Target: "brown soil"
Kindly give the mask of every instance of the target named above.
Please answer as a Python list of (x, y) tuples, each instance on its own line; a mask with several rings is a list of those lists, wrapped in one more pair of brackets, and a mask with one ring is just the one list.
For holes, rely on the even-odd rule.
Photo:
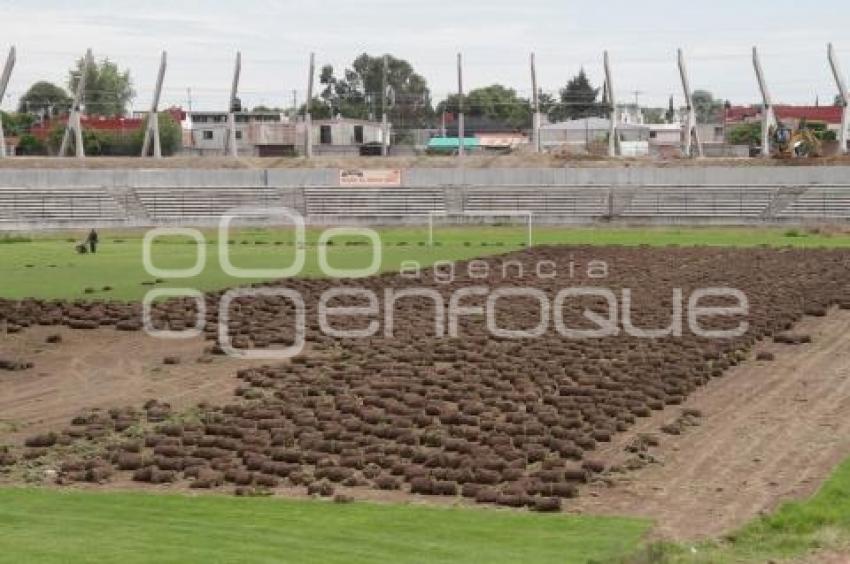
[(812, 159), (782, 160), (778, 159), (729, 159), (723, 158), (694, 161), (686, 159), (622, 158), (613, 160), (605, 157), (521, 154), (488, 156), (467, 156), (462, 162), (456, 157), (425, 156), (395, 157), (384, 159), (372, 157), (316, 157), (309, 161), (302, 158), (247, 158), (207, 157), (170, 157), (159, 160), (148, 158), (122, 157), (90, 157), (83, 160), (40, 157), (19, 157), (0, 161), (0, 168), (54, 169), (67, 168), (98, 169), (150, 168), (165, 169), (189, 168), (208, 169), (322, 168), (472, 168), (588, 167), (612, 167), (729, 166), (741, 167), (754, 166), (825, 166), (850, 164), (850, 157), (831, 157)]
[[(806, 318), (796, 329), (812, 334), (814, 343), (798, 346), (763, 344), (758, 349), (776, 353), (776, 362), (746, 362), (692, 394), (681, 407), (702, 410), (702, 424), (678, 436), (659, 435), (661, 443), (652, 453), (662, 461), (628, 474), (612, 488), (594, 485), (569, 508), (586, 513), (621, 514), (652, 518), (657, 521), (656, 535), (667, 538), (686, 539), (715, 536), (738, 527), (763, 512), (770, 512), (782, 502), (811, 496), (836, 465), (850, 454), (850, 323), (850, 311), (836, 310), (826, 318)], [(639, 423), (631, 432), (617, 438), (605, 449), (622, 457), (623, 446), (638, 432), (655, 432), (681, 410), (671, 407)]]
[[(24, 360), (35, 363), (32, 369), (15, 372), (0, 372), (0, 437), (3, 442), (19, 443), (26, 436), (63, 426), (72, 417), (86, 408), (108, 408), (128, 405), (137, 406), (152, 398), (168, 401), (177, 409), (190, 407), (201, 401), (214, 403), (231, 399), (237, 382), (236, 370), (252, 364), (220, 356), (213, 357), (212, 363), (197, 363), (205, 345), (202, 338), (181, 341), (154, 339), (141, 332), (122, 332), (109, 328), (81, 331), (59, 326), (35, 326), (17, 334), (0, 337), (0, 357)], [(165, 356), (175, 356), (181, 359), (180, 365), (164, 365)], [(46, 344), (47, 336), (59, 334), (62, 338), (61, 344)]]

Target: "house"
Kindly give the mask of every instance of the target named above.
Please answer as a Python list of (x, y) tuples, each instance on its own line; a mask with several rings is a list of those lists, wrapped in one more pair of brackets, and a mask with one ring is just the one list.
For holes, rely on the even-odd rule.
[(680, 123), (651, 123), (646, 125), (649, 129), (649, 137), (648, 142), (651, 147), (662, 147), (681, 146), (683, 134), (683, 125)]
[[(289, 123), (287, 118), (278, 112), (234, 112), (236, 145), (238, 154), (253, 156), (280, 156), (294, 153), (296, 142), (296, 134), (295, 125)], [(194, 111), (188, 113), (185, 128), (189, 135), (184, 132), (184, 151), (202, 155), (224, 155), (229, 151), (230, 127), (228, 112), (214, 111)]]
[[(600, 148), (607, 143), (611, 123), (609, 119), (597, 117), (590, 117), (581, 119), (571, 120), (542, 126), (540, 132), (543, 149), (564, 149), (570, 152), (581, 153), (590, 152), (594, 146)], [(623, 155), (632, 156), (640, 156), (648, 154), (649, 148), (650, 129), (646, 125), (630, 124), (617, 124), (617, 131)]]
[[(773, 109), (776, 120), (793, 129), (803, 121), (812, 122), (826, 123), (827, 129), (838, 132), (841, 128), (843, 107), (837, 106), (808, 106), (774, 105)], [(738, 124), (760, 122), (762, 118), (762, 106), (733, 106), (725, 109), (725, 124), (728, 129)]]
[[(312, 131), (313, 153), (317, 155), (327, 155), (356, 156), (361, 154), (361, 148), (368, 145), (379, 146), (383, 141), (383, 131), (381, 122), (338, 117), (330, 119), (312, 120)], [(305, 127), (303, 122), (298, 122), (298, 150), (302, 151), (305, 143), (304, 136)]]
[[(303, 153), (306, 140), (306, 126), (304, 121), (293, 122), (285, 115), (278, 112), (234, 112), (236, 142), (238, 154), (261, 157), (290, 156)], [(359, 155), (362, 146), (381, 143), (383, 136), (380, 122), (350, 119), (338, 117), (334, 119), (313, 120), (311, 126), (314, 155)], [(184, 144), (184, 150), (202, 155), (207, 154), (227, 154), (230, 135), (229, 112), (190, 112), (188, 123), (189, 135), (185, 137), (189, 144)]]

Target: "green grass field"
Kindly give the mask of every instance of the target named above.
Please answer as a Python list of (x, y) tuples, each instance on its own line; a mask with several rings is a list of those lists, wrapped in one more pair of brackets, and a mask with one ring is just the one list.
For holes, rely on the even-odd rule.
[[(102, 233), (98, 255), (76, 255), (72, 243), (82, 237), (80, 233), (36, 238), (30, 241), (0, 243), (0, 298), (102, 298), (140, 300), (150, 287), (141, 284), (156, 279), (145, 272), (142, 260), (142, 233)], [(534, 244), (651, 245), (720, 245), (724, 246), (789, 245), (811, 247), (850, 247), (850, 234), (827, 235), (771, 229), (567, 229), (541, 228), (534, 231)], [(381, 271), (397, 270), (404, 261), (417, 261), (425, 267), (439, 260), (458, 260), (522, 249), (528, 233), (524, 227), (441, 228), (434, 234), (435, 247), (427, 246), (428, 233), (426, 228), (400, 228), (379, 230), (382, 243)], [(291, 231), (254, 229), (236, 233), (229, 247), (232, 264), (245, 268), (282, 268), (291, 264), (294, 252)], [(230, 278), (222, 269), (218, 259), (218, 247), (214, 231), (206, 234), (207, 263), (201, 275), (188, 279), (163, 281), (157, 287), (186, 287), (210, 290), (242, 285), (252, 280)], [(167, 237), (153, 245), (153, 262), (159, 269), (191, 268), (198, 250), (189, 238)], [(372, 249), (360, 238), (338, 237), (328, 249), (328, 261), (336, 268), (354, 268), (367, 266), (372, 258)], [(302, 276), (319, 276), (316, 247), (319, 231), (309, 230), (307, 238), (306, 261)], [(107, 292), (101, 290), (105, 285), (113, 288)]]
[(632, 519), (533, 514), (494, 510), (443, 508), (359, 503), (340, 505), (329, 502), (211, 496), (194, 497), (132, 493), (100, 493), (29, 489), (1, 489), (0, 494), (0, 562), (76, 563), (207, 562), (387, 563), (581, 563), (612, 559), (634, 549), (650, 523)]

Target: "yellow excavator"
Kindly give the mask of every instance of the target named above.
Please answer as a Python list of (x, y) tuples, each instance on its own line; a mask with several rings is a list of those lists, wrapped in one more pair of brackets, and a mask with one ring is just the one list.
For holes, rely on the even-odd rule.
[(813, 124), (808, 124), (804, 121), (801, 121), (797, 129), (793, 130), (781, 123), (778, 124), (774, 133), (775, 158), (801, 158), (818, 157), (822, 156), (822, 143), (816, 134), (817, 126), (812, 127)]

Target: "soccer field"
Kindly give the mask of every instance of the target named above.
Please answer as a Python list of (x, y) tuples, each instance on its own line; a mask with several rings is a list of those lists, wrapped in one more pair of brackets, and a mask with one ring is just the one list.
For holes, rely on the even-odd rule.
[[(15, 467), (0, 477), (0, 562), (279, 562), (546, 562), (587, 563), (763, 561), (775, 557), (795, 557), (817, 548), (843, 546), (849, 536), (846, 516), (848, 464), (843, 465), (812, 500), (786, 505), (773, 515), (759, 518), (720, 539), (647, 546), (657, 519), (616, 510), (584, 511), (575, 499), (564, 503), (565, 514), (551, 515), (505, 509), (468, 507), (460, 498), (430, 505), (416, 497), (334, 503), (331, 499), (241, 498), (224, 495), (188, 495), (189, 489), (126, 491), (143, 487), (132, 482), (114, 483), (102, 491), (90, 491), (88, 486), (64, 489), (27, 487), (54, 459), (47, 456), (41, 464), (22, 456)], [(187, 288), (210, 290), (241, 286), (256, 280), (230, 277), (221, 266), (215, 231), (203, 231), (206, 262), (197, 277), (158, 279), (144, 270), (142, 232), (102, 232), (98, 254), (77, 255), (72, 246), (83, 237), (79, 232), (0, 240), (0, 297), (139, 301), (152, 288)], [(796, 229), (582, 229), (542, 228), (533, 230), (532, 245), (623, 246), (850, 248), (850, 234)], [(439, 261), (454, 261), (524, 250), (528, 244), (525, 226), (437, 228), (431, 245), (427, 228), (380, 228), (381, 271), (390, 272), (414, 261), (424, 267)], [(283, 229), (247, 229), (235, 232), (225, 245), (234, 265), (243, 268), (280, 268), (292, 263), (296, 250), (291, 232)], [(74, 356), (79, 354), (70, 330), (63, 345), (43, 348), (44, 337), (28, 352), (36, 362), (35, 369), (2, 377), (19, 388), (17, 397), (7, 393), (6, 406), (29, 401), (27, 381), (37, 382), (39, 394), (63, 396), (59, 374), (38, 373), (47, 362), (84, 371), (92, 368)], [(320, 250), (321, 229), (307, 231), (304, 266), (299, 276), (322, 277), (318, 253), (326, 250), (329, 263), (338, 268), (362, 268), (371, 262), (375, 251), (364, 238), (345, 234)], [(160, 269), (186, 269), (196, 262), (198, 247), (191, 239), (167, 235), (152, 245), (152, 262)], [(215, 365), (186, 362), (171, 368), (162, 367), (164, 349), (156, 351), (154, 362), (132, 347), (148, 385), (185, 370), (187, 382), (206, 379)], [(0, 411), (0, 455), (5, 442), (22, 455), (20, 444), (4, 441), (4, 433), (14, 434), (19, 425), (37, 425), (42, 414), (23, 424)], [(659, 254), (679, 256), (674, 249), (631, 249), (639, 266)], [(146, 400), (128, 387), (119, 394), (126, 405)], [(6, 340), (23, 343), (41, 328), (33, 326)], [(802, 361), (787, 358), (772, 365), (775, 371)], [(65, 397), (65, 401), (87, 406), (92, 397)], [(125, 344), (139, 345), (142, 335), (122, 335)], [(825, 357), (841, 348), (837, 345), (818, 354)], [(114, 370), (110, 381), (128, 377)], [(700, 249), (679, 249), (688, 254), (699, 254)], [(752, 262), (729, 260), (730, 266)], [(689, 445), (686, 436), (676, 449)], [(827, 346), (832, 338), (815, 341)], [(595, 247), (587, 255), (605, 252)]]

